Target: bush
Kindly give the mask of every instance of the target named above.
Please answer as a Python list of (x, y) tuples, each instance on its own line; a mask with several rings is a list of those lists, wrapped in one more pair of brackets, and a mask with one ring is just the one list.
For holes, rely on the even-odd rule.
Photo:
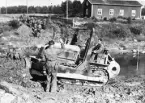
[(132, 20), (132, 24), (143, 24), (144, 27), (145, 21), (145, 20)]
[(106, 21), (107, 21), (107, 17), (104, 17), (103, 20)]
[(131, 26), (130, 29), (131, 33), (136, 34), (134, 35), (139, 35), (142, 31), (142, 30), (141, 26), (136, 26), (138, 25), (134, 26)]
[(126, 20), (128, 18), (121, 16), (116, 17), (120, 19), (125, 19)]
[(117, 21), (118, 22), (123, 24), (127, 24), (127, 20), (125, 19), (118, 18)]
[(19, 21), (17, 20), (13, 20), (9, 22), (9, 26), (10, 26), (15, 29), (17, 29), (20, 25)]
[(131, 36), (131, 33), (128, 27), (128, 25), (120, 24), (108, 23), (110, 24), (103, 24), (99, 30), (98, 29), (99, 33), (98, 32), (99, 36), (113, 38), (123, 38)]
[(93, 17), (90, 18), (95, 22), (99, 21), (98, 20), (97, 18), (93, 16)]
[(109, 31), (112, 33), (113, 37), (122, 38), (124, 38), (130, 35), (130, 32), (128, 28), (126, 27), (128, 26), (120, 25), (115, 25), (117, 26), (111, 29), (113, 30)]
[(132, 20), (136, 20), (135, 16)]
[(0, 35), (3, 31), (2, 28), (0, 28)]
[(116, 22), (117, 21), (116, 17), (113, 17), (108, 20), (111, 22)]
[(131, 24), (131, 20), (132, 22), (131, 17), (128, 17), (127, 19), (127, 23), (130, 24)]

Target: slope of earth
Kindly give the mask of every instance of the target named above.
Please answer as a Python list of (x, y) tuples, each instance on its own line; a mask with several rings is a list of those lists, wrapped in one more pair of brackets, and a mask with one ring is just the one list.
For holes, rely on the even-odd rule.
[(2, 101), (4, 101), (6, 97), (10, 97), (7, 99), (7, 103), (10, 101), (12, 101), (8, 103), (16, 103), (20, 103), (20, 101), (23, 103), (101, 103), (99, 102), (106, 103), (144, 103), (145, 101), (145, 89), (144, 91), (145, 83), (145, 76), (136, 76), (131, 78), (133, 78), (134, 79), (130, 79), (126, 77), (119, 77), (114, 80), (111, 81), (106, 85), (102, 87), (82, 87), (71, 85), (72, 86), (67, 85), (66, 88), (58, 93), (48, 93), (44, 92), (39, 88), (28, 88), (26, 89), (23, 87), (5, 82), (4, 81), (0, 82), (0, 94), (2, 94), (0, 97), (1, 103), (6, 103)]

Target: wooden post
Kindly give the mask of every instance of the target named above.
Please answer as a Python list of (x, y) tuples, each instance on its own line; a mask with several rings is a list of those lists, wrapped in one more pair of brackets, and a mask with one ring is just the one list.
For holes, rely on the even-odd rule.
[(1, 7), (0, 8), (0, 14), (2, 14)]
[(68, 0), (66, 0), (66, 19), (68, 19)]
[(138, 45), (137, 57), (137, 72), (139, 68), (139, 47)]
[(73, 29), (74, 27), (74, 17), (73, 19)]
[(6, 1), (6, 15), (7, 13), (7, 0)]
[(28, 14), (28, 0), (26, 0), (27, 10), (27, 16)]

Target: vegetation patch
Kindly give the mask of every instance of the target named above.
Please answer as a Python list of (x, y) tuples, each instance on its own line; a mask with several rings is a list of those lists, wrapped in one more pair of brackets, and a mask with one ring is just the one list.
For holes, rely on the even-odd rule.
[(140, 35), (142, 33), (142, 29), (141, 25), (132, 25), (130, 28), (131, 33), (135, 34), (136, 35)]
[(123, 38), (127, 37), (131, 35), (130, 30), (129, 30), (127, 25), (118, 24), (112, 23), (114, 24), (111, 23), (107, 23), (109, 24), (102, 24), (102, 26), (98, 29), (98, 33), (100, 37), (104, 37), (115, 38)]
[(10, 25), (13, 29), (17, 29), (20, 25), (19, 21), (17, 20), (13, 20), (9, 22), (9, 27)]
[(116, 22), (117, 20), (117, 18), (115, 17), (113, 17), (108, 20), (111, 22)]

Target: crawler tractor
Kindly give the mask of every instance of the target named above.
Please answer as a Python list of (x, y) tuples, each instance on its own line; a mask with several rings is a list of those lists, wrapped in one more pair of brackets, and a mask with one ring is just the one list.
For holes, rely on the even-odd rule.
[[(54, 49), (60, 50), (64, 50), (57, 56), (58, 66), (53, 68), (57, 68), (58, 72), (57, 73), (58, 82), (61, 83), (65, 84), (65, 83), (69, 84), (73, 85), (72, 84), (84, 86), (101, 86), (106, 84), (110, 78), (114, 78), (115, 77), (119, 74), (120, 70), (120, 67), (118, 63), (113, 59), (110, 61), (109, 62), (108, 55), (105, 55), (104, 52), (98, 54), (97, 59), (93, 57), (97, 54), (92, 55), (93, 43), (93, 35), (95, 35), (94, 30), (95, 29), (91, 29), (91, 30), (84, 49), (80, 49), (80, 47), (74, 44), (67, 44), (55, 43), (54, 45)], [(32, 65), (31, 69), (35, 69), (39, 75), (40, 73), (42, 77), (43, 75), (43, 73), (40, 68), (43, 68), (41, 64), (37, 59), (35, 56), (31, 56), (32, 63), (33, 65)], [(87, 29), (77, 29), (77, 31), (82, 30), (89, 30)], [(32, 66), (35, 65), (35, 66), (36, 67)], [(38, 66), (36, 66), (36, 65), (40, 65)], [(31, 75), (34, 76), (34, 74)]]

